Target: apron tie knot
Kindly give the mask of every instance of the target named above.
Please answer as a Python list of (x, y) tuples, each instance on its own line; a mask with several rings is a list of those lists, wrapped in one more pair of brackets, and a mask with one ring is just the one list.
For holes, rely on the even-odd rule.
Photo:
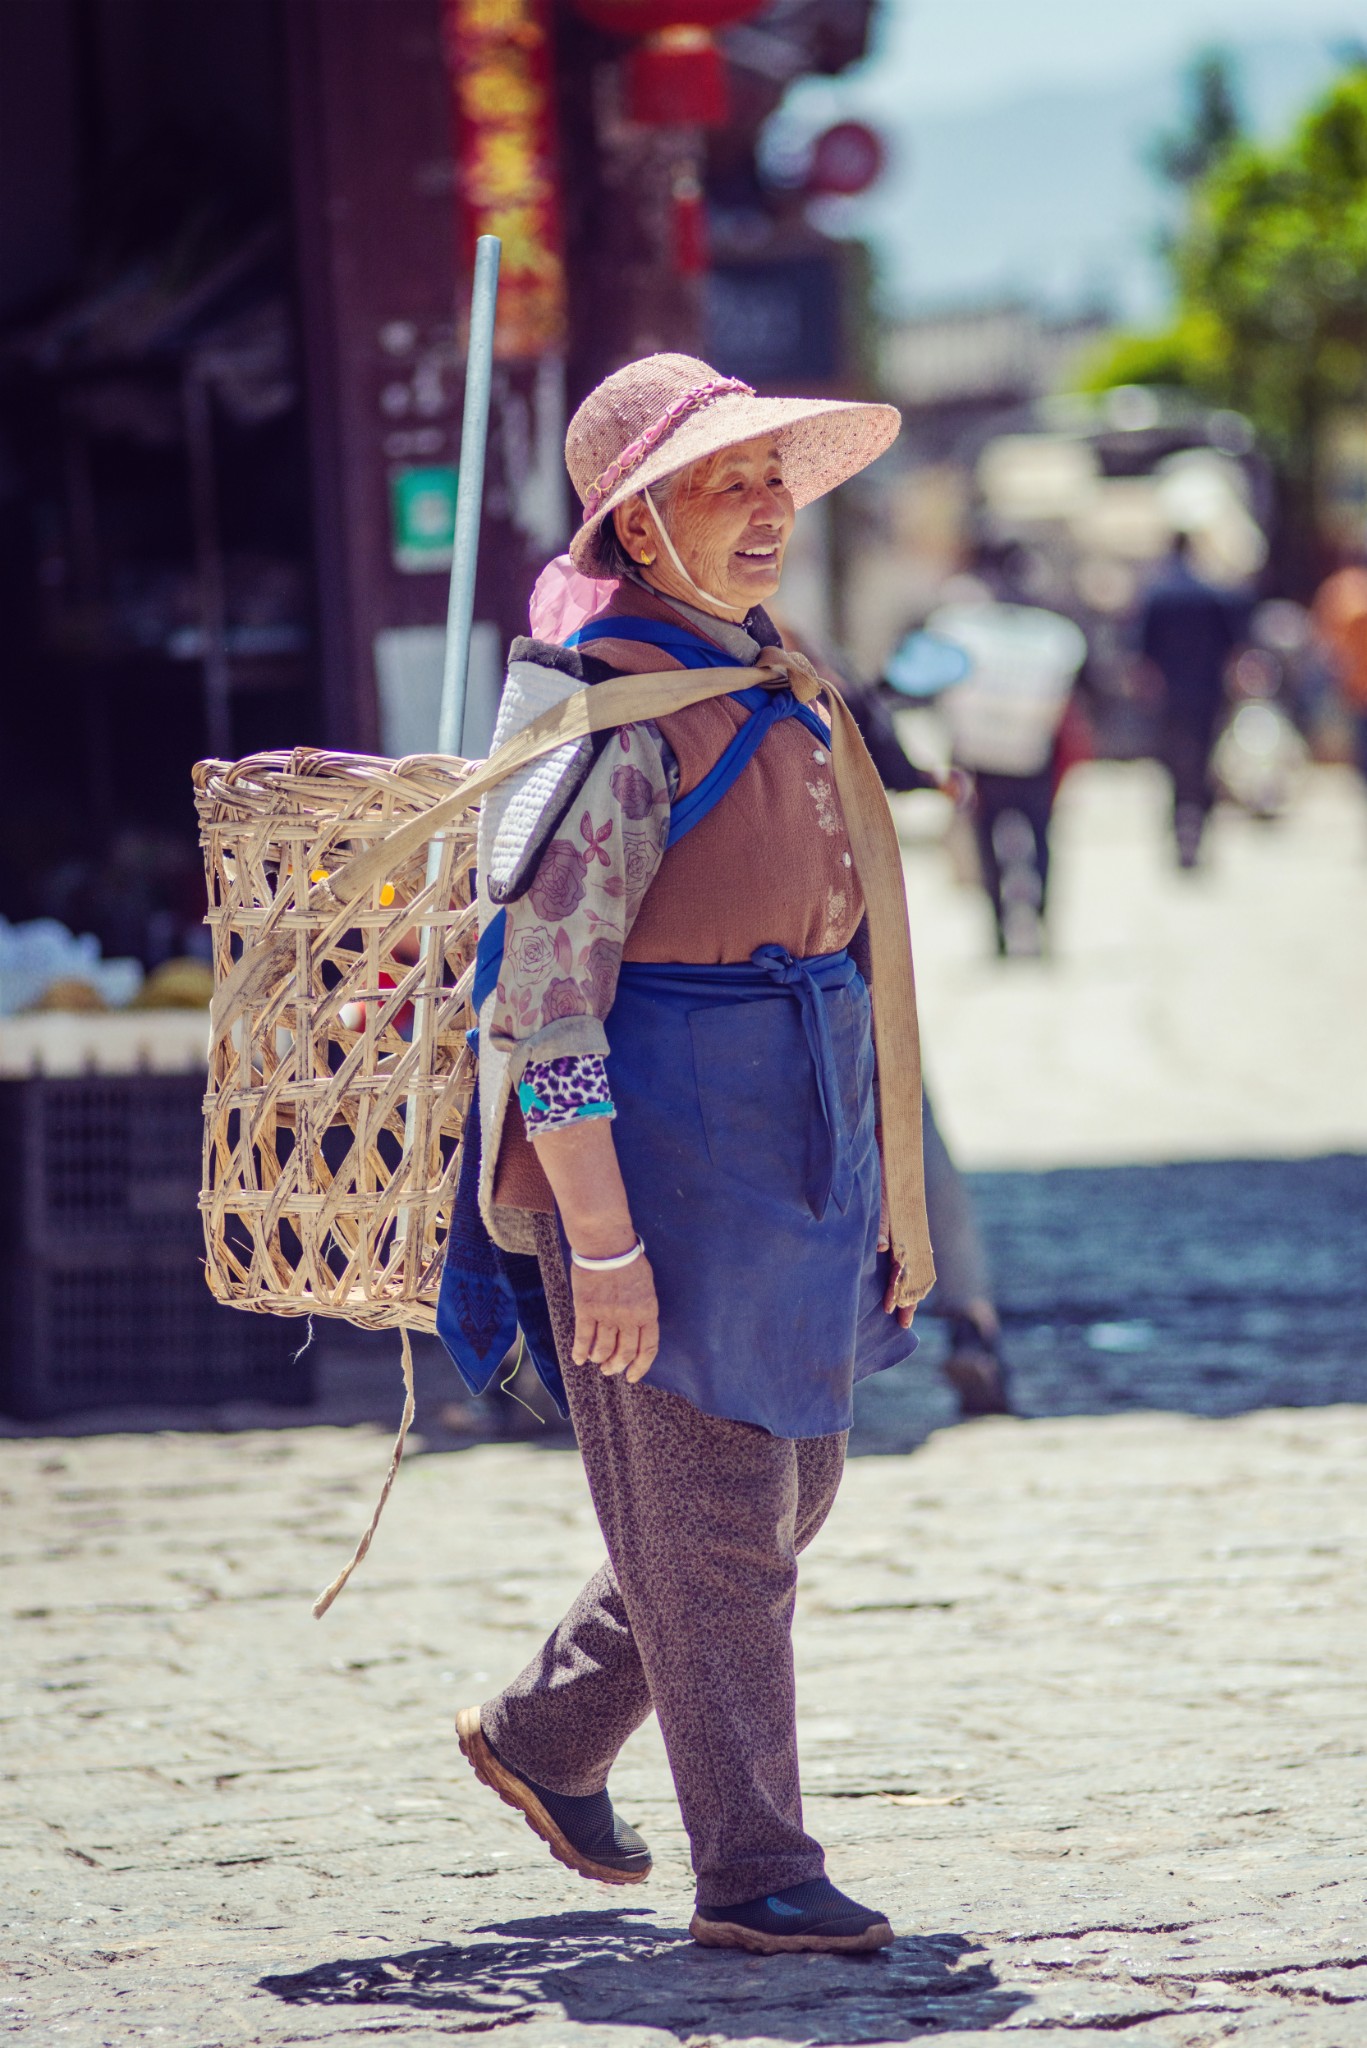
[(765, 943), (751, 953), (751, 963), (798, 1002), (815, 1080), (820, 1122), (818, 1156), (809, 1167), (807, 1204), (815, 1220), (824, 1220), (832, 1198), (843, 1213), (854, 1189), (850, 1134), (847, 1127), (823, 990), (803, 961), (781, 945)]

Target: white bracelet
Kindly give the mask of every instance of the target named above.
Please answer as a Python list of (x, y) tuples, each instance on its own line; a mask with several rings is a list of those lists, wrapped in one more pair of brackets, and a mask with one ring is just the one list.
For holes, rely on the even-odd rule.
[(619, 1270), (629, 1265), (644, 1254), (645, 1246), (639, 1234), (632, 1248), (623, 1254), (600, 1258), (583, 1256), (571, 1248), (571, 1260), (574, 1265), (582, 1270), (600, 1272)]

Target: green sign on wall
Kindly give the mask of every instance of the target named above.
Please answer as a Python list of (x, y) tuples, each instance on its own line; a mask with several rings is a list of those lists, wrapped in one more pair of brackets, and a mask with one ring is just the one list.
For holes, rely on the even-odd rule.
[(391, 510), (391, 548), (394, 565), (406, 574), (445, 570), (450, 565), (454, 532), (458, 471), (454, 466), (432, 465), (395, 469), (390, 476)]

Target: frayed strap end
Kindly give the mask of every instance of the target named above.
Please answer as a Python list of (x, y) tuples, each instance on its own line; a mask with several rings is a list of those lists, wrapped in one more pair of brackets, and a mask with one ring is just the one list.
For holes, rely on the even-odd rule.
[(312, 1612), (315, 1618), (321, 1618), (328, 1610), (368, 1552), (400, 1467), (407, 1435), (415, 1414), (414, 1380), (410, 1336), (407, 1328), (401, 1328), (402, 1364), (405, 1393), (403, 1414), (392, 1452), (389, 1469), (371, 1519), (349, 1563), (313, 1603)]
[(934, 1265), (928, 1257), (920, 1267), (909, 1264), (906, 1245), (894, 1240), (891, 1248), (894, 1277), (894, 1303), (897, 1308), (916, 1308), (929, 1293), (935, 1281)]

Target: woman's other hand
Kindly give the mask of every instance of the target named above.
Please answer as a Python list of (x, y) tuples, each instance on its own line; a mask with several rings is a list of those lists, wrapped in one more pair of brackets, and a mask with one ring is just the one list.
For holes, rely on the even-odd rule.
[[(550, 1184), (571, 1249), (588, 1258), (613, 1258), (628, 1250), (637, 1240), (608, 1118), (592, 1116), (536, 1137), (536, 1153)], [(652, 1269), (644, 1253), (623, 1267), (598, 1272), (571, 1265), (575, 1328), (572, 1356), (576, 1364), (594, 1364), (607, 1376), (625, 1375), (630, 1384), (644, 1378), (655, 1358), (659, 1343), (659, 1314)]]
[(636, 1383), (648, 1372), (659, 1348), (659, 1315), (653, 1273), (647, 1257), (643, 1254), (626, 1267), (606, 1272), (571, 1267), (575, 1314), (574, 1363), (596, 1365), (606, 1377), (624, 1374), (629, 1383)]
[[(901, 1328), (910, 1328), (915, 1313), (914, 1306), (897, 1306), (896, 1292), (901, 1270), (900, 1262), (894, 1257), (890, 1262), (889, 1279), (883, 1305), (885, 1313), (895, 1314)], [(881, 1152), (880, 1148), (880, 1218), (878, 1246), (879, 1253), (891, 1250), (890, 1220), (885, 1177), (881, 1177)]]

